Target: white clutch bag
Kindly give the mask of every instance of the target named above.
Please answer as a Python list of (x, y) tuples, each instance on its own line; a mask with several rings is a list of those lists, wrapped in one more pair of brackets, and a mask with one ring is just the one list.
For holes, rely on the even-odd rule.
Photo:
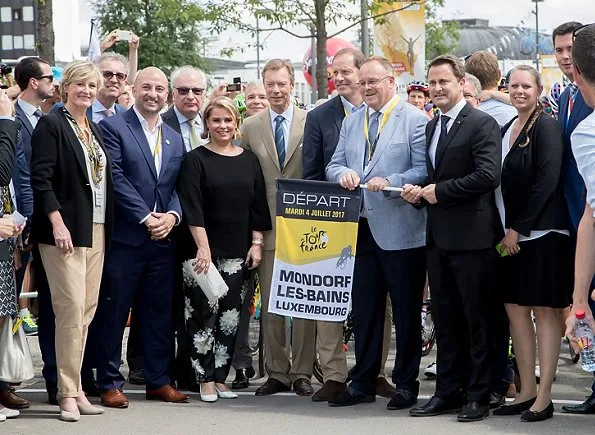
[(229, 289), (227, 285), (219, 273), (215, 265), (211, 262), (207, 273), (197, 273), (194, 269), (194, 258), (183, 262), (183, 271), (186, 276), (192, 279), (195, 283), (199, 285), (201, 289), (209, 301), (210, 304), (214, 304), (221, 298), (226, 295)]
[(5, 320), (4, 324), (0, 333), (0, 380), (9, 383), (18, 383), (32, 379), (34, 376), (34, 370), (29, 347), (24, 331), (20, 322), (14, 322), (10, 315)]

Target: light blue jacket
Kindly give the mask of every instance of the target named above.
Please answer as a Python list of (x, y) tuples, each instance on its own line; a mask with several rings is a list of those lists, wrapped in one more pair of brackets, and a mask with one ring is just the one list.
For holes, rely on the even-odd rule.
[[(401, 187), (405, 184), (421, 185), (427, 179), (425, 127), (428, 121), (427, 115), (408, 103), (401, 101), (394, 108), (381, 132), (372, 160), (366, 169), (364, 163), (366, 144), (363, 127), (366, 110), (361, 110), (345, 118), (341, 129), (339, 142), (326, 171), (328, 181), (337, 183), (347, 171), (352, 170), (358, 174), (362, 184), (375, 177), (387, 178), (393, 187)], [(380, 248), (384, 250), (401, 250), (425, 246), (426, 210), (414, 208), (400, 197), (400, 193), (372, 192), (364, 190), (363, 205), (373, 237)]]

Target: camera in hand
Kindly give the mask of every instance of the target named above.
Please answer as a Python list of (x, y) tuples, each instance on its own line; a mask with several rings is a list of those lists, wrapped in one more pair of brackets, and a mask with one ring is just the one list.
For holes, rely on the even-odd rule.
[(227, 92), (241, 92), (242, 89), (242, 85), (241, 87), (242, 82), (241, 77), (237, 77), (233, 78), (233, 84), (228, 84), (227, 87)]
[(8, 75), (12, 73), (13, 69), (12, 67), (7, 64), (3, 63), (0, 63), (0, 75)]

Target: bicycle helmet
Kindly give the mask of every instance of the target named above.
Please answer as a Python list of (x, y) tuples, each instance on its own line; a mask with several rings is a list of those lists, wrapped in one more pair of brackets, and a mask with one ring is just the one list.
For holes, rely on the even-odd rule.
[(407, 86), (407, 94), (408, 94), (412, 91), (420, 91), (424, 92), (424, 94), (428, 95), (429, 91), (428, 84), (424, 82), (418, 81), (412, 81), (414, 82), (410, 82)]

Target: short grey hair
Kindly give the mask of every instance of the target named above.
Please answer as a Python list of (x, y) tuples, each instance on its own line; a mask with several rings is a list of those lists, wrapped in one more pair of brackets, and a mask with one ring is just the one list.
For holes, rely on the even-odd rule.
[(264, 88), (264, 85), (262, 81), (260, 80), (255, 80), (247, 83), (245, 89), (245, 93), (247, 93), (248, 89), (251, 88), (257, 87)]
[(181, 75), (186, 74), (197, 74), (201, 76), (203, 80), (205, 88), (207, 85), (207, 78), (205, 73), (201, 69), (194, 67), (190, 65), (186, 65), (177, 68), (172, 71), (170, 78), (170, 82), (172, 89), (176, 86), (174, 85)]
[(465, 73), (465, 80), (470, 82), (474, 85), (475, 91), (475, 97), (478, 99), (482, 91), (482, 87), (480, 82), (478, 78), (475, 76), (469, 73)]
[(98, 67), (105, 61), (117, 61), (122, 63), (125, 67), (126, 72), (128, 73), (129, 67), (128, 59), (124, 56), (118, 53), (114, 52), (103, 52), (98, 59), (93, 62)]

